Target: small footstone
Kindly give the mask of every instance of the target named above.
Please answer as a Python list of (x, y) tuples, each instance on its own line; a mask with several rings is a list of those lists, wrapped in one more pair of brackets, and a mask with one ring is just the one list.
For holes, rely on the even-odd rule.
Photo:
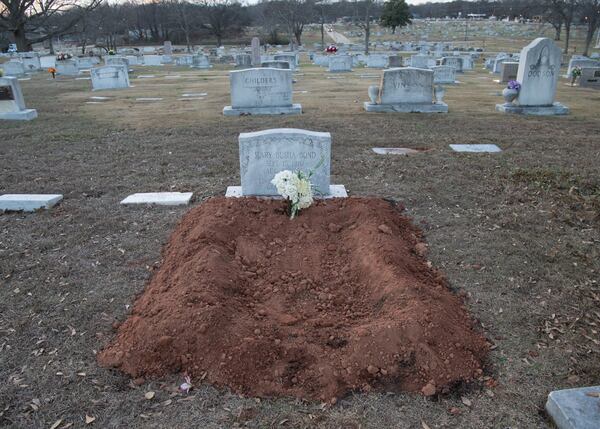
[(139, 74), (138, 79), (143, 79), (154, 78), (157, 76), (153, 75), (140, 75)]
[(162, 101), (163, 99), (164, 98), (154, 97), (148, 97), (146, 98), (136, 98), (136, 101), (141, 102), (147, 102)]
[(450, 144), (450, 147), (456, 152), (467, 152), (488, 153), (492, 153), (501, 152), (501, 149), (497, 145), (493, 144)]
[(208, 95), (207, 93), (203, 92), (201, 93), (186, 93), (182, 94), (182, 97), (204, 97)]
[(63, 199), (63, 195), (59, 194), (5, 194), (0, 197), (0, 211), (21, 211), (32, 212), (42, 208), (49, 209)]
[(426, 150), (420, 150), (408, 148), (372, 148), (373, 152), (377, 154), (384, 155), (408, 155), (420, 153), (420, 152), (424, 152)]
[(90, 99), (93, 100), (101, 101), (110, 99), (110, 97), (100, 96), (91, 96)]
[(132, 194), (120, 202), (124, 205), (137, 204), (145, 204), (168, 205), (185, 205), (189, 204), (193, 194), (192, 192), (183, 193), (179, 192), (159, 192), (155, 193), (140, 193)]
[(600, 386), (586, 387), (554, 391), (549, 394), (546, 404), (546, 410), (554, 422), (558, 429), (597, 429), (600, 425)]

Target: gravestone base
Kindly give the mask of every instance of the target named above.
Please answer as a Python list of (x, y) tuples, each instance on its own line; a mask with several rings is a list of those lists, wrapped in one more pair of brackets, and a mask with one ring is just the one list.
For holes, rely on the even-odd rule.
[(36, 109), (27, 109), (16, 112), (0, 112), (0, 120), (24, 120), (28, 121), (37, 118), (38, 115)]
[[(315, 194), (313, 198), (317, 199), (345, 198), (349, 197), (348, 196), (346, 189), (344, 185), (330, 185), (329, 194), (323, 195)], [(239, 198), (244, 197), (241, 186), (228, 186), (226, 192), (225, 197), (230, 198)], [(267, 198), (280, 199), (283, 197), (277, 196), (255, 196), (261, 198)], [(249, 194), (248, 197), (252, 197)]]
[(552, 106), (521, 106), (513, 104), (496, 104), (496, 110), (500, 112), (505, 113), (525, 115), (542, 116), (565, 115), (569, 114), (569, 108), (559, 102), (555, 102)]
[(600, 409), (598, 406), (598, 397), (586, 395), (589, 393), (594, 394), (600, 392), (600, 386), (587, 387), (553, 391), (549, 395), (545, 406), (546, 410), (556, 425), (560, 429), (590, 429), (597, 428), (600, 420)]
[(302, 113), (302, 108), (300, 104), (293, 104), (290, 106), (264, 107), (257, 107), (249, 108), (251, 107), (234, 108), (231, 106), (226, 106), (223, 110), (223, 115), (228, 116), (257, 115), (293, 115)]
[(390, 112), (413, 113), (448, 113), (448, 105), (445, 103), (413, 103), (391, 104), (374, 104), (369, 102), (365, 102), (364, 107), (367, 112)]

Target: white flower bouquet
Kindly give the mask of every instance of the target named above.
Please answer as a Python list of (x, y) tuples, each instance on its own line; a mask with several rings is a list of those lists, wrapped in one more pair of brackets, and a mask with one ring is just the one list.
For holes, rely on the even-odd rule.
[(310, 207), (313, 202), (313, 192), (312, 185), (309, 179), (312, 174), (306, 175), (301, 171), (293, 172), (288, 170), (284, 170), (276, 174), (271, 183), (276, 187), (278, 194), (285, 198), (288, 204), (287, 211), (291, 219), (294, 219), (300, 210)]

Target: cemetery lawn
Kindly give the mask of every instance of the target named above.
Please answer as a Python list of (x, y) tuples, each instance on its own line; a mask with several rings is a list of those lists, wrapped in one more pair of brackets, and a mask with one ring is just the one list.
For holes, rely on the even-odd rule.
[[(0, 427), (41, 428), (84, 427), (86, 416), (96, 419), (88, 426), (107, 428), (192, 427), (213, 428), (243, 426), (257, 428), (422, 428), (465, 428), (548, 427), (543, 407), (548, 392), (555, 389), (597, 384), (600, 316), (600, 228), (600, 139), (599, 92), (566, 86), (562, 78), (556, 99), (571, 108), (570, 117), (515, 117), (494, 112), (502, 87), (478, 63), (477, 70), (457, 77), (462, 84), (449, 88), (445, 99), (451, 112), (445, 115), (395, 114), (368, 114), (362, 110), (369, 85), (377, 82), (378, 70), (362, 69), (332, 79), (321, 69), (303, 64), (296, 78), (294, 102), (303, 104), (304, 115), (287, 117), (222, 117), (222, 108), (230, 103), (227, 70), (221, 65), (205, 72), (173, 67), (135, 68), (130, 90), (90, 92), (90, 81), (61, 78), (52, 82), (44, 72), (22, 83), (27, 107), (38, 109), (39, 118), (29, 123), (0, 123), (0, 193), (63, 193), (66, 199), (49, 212), (0, 214)], [(352, 195), (385, 197), (401, 202), (425, 235), (432, 264), (446, 274), (453, 292), (467, 296), (467, 306), (493, 344), (484, 384), (457, 387), (452, 394), (431, 400), (415, 394), (355, 394), (342, 399), (333, 407), (290, 399), (243, 398), (198, 381), (188, 396), (175, 393), (183, 377), (173, 376), (136, 385), (121, 373), (98, 367), (95, 354), (114, 336), (114, 330), (161, 262), (161, 248), (188, 207), (121, 207), (118, 201), (135, 192), (194, 191), (196, 205), (211, 196), (223, 195), (227, 186), (239, 184), (238, 133), (285, 126), (332, 133), (332, 183), (345, 184)], [(447, 147), (453, 143), (494, 143), (504, 150), (497, 154), (457, 154)], [(372, 153), (373, 146), (430, 149), (411, 156), (385, 156)], [(138, 102), (135, 98), (163, 98), (154, 102)], [(91, 96), (111, 97), (105, 101), (89, 100)]]

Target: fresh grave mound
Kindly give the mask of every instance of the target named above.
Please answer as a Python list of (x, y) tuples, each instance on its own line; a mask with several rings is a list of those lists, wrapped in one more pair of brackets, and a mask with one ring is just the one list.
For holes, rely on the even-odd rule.
[(135, 377), (149, 377), (181, 372), (250, 396), (291, 396), (328, 402), (352, 390), (367, 391), (374, 389), (418, 391), (428, 395), (447, 391), (453, 384), (479, 377), (488, 346), (484, 338), (473, 329), (473, 323), (459, 299), (449, 291), (444, 277), (426, 262), (420, 231), (390, 203), (381, 199), (355, 198), (319, 201), (292, 220), (285, 216), (283, 201), (249, 198), (231, 199), (213, 198), (188, 212), (177, 227), (163, 253), (163, 263), (133, 307), (132, 315), (119, 327), (117, 336), (99, 355), (100, 365), (115, 367)]

